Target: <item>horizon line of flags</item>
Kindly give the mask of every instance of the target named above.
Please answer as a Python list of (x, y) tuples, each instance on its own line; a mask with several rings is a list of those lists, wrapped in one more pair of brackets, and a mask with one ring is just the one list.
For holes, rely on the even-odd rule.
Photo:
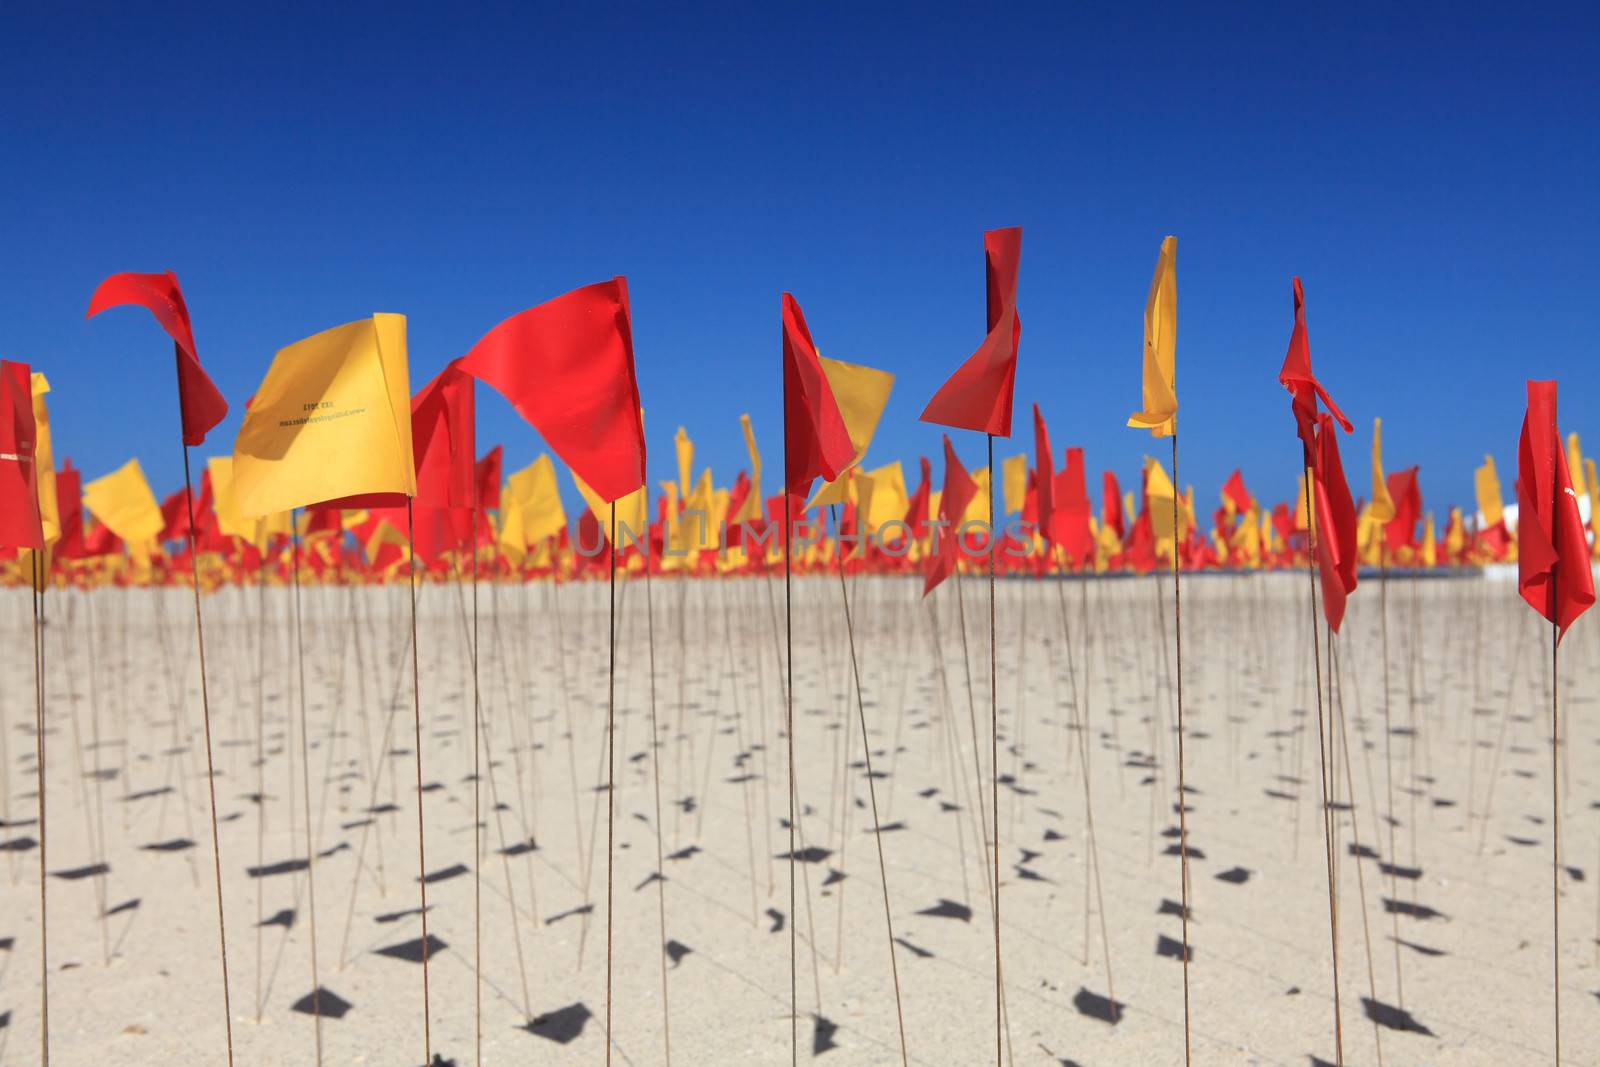
[[(964, 468), (946, 437), (942, 488), (935, 488), (926, 456), (914, 491), (899, 460), (868, 469), (862, 465), (895, 379), (891, 373), (822, 356), (794, 295), (780, 297), (784, 471), (780, 492), (765, 496), (753, 424), (740, 416), (751, 463), (726, 487), (693, 470), (693, 444), (682, 426), (673, 439), (679, 474), (651, 499), (625, 277), (577, 289), (505, 319), (412, 396), (403, 315), (381, 313), (329, 329), (279, 350), (251, 399), (230, 455), (208, 458), (195, 495), (192, 484), (158, 501), (136, 460), (94, 481), (52, 458), (45, 375), (8, 360), (0, 377), (0, 581), (122, 584), (221, 583), (283, 578), (303, 561), (309, 580), (384, 581), (416, 568), (423, 576), (449, 576), (470, 559), (482, 574), (503, 579), (580, 578), (607, 573), (619, 530), (619, 570), (723, 575), (770, 570), (782, 558), (784, 517), (816, 524), (793, 566), (924, 575), (928, 591), (958, 568), (987, 561), (989, 537), (937, 535), (975, 522), (992, 525), (996, 571), (1030, 573), (1282, 568), (1317, 565), (1328, 620), (1336, 629), (1359, 566), (1447, 567), (1516, 561), (1524, 525), (1509, 522), (1492, 456), (1475, 473), (1476, 515), (1452, 506), (1441, 529), (1422, 505), (1417, 468), (1383, 474), (1380, 421), (1374, 420), (1371, 494), (1352, 499), (1335, 436), (1353, 427), (1311, 371), (1303, 286), (1293, 279), (1293, 328), (1279, 380), (1289, 392), (1305, 466), (1293, 499), (1263, 506), (1234, 470), (1207, 525), (1190, 485), (1180, 494), (1163, 463), (1147, 456), (1134, 491), (1104, 470), (1098, 509), (1090, 497), (1083, 449), (1067, 448), (1058, 471), (1043, 414), (1033, 405), (1034, 452), (1004, 458), (1000, 471)], [(1563, 449), (1555, 423), (1554, 383), (1529, 383), (1529, 423), (1519, 450), (1518, 513), (1536, 515), (1534, 566), (1521, 585), (1540, 588), (1547, 556), (1579, 558), (1564, 512), (1575, 505), (1584, 559), (1600, 558), (1600, 477), (1573, 433)], [(927, 404), (922, 421), (1009, 438), (1021, 323), (1016, 304), (1021, 228), (984, 234), (988, 333)], [(201, 365), (179, 281), (170, 273), (110, 275), (91, 295), (87, 316), (125, 305), (146, 307), (172, 341), (184, 447), (200, 446), (229, 408)], [(1126, 421), (1159, 437), (1175, 436), (1176, 238), (1163, 239), (1145, 308), (1141, 408)], [(500, 447), (476, 454), (474, 392), (478, 380), (499, 391), (556, 452), (503, 477)], [(586, 506), (571, 518), (561, 502), (556, 461), (566, 467)]]

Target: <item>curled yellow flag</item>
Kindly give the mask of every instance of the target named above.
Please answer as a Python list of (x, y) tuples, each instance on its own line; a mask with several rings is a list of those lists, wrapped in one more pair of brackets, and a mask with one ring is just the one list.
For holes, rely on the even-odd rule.
[[(819, 360), (856, 453), (845, 471), (854, 468), (864, 457), (889, 398), (894, 379), (893, 373), (824, 357)], [(847, 498), (847, 479), (842, 471), (838, 478), (823, 485), (807, 504), (807, 508), (843, 503)]]
[(377, 315), (324, 331), (278, 351), (248, 409), (234, 445), (234, 492), (239, 513), (247, 519), (341, 498), (371, 494), (415, 495), (405, 317), (394, 313)]
[(1381, 456), (1381, 418), (1375, 418), (1372, 443), (1372, 498), (1368, 508), (1370, 521), (1381, 525), (1386, 524), (1395, 518), (1396, 508), (1388, 491)]
[(568, 522), (561, 502), (554, 463), (548, 454), (541, 454), (532, 464), (510, 476), (507, 481), (512, 507), (517, 514), (515, 529), (522, 539), (520, 547), (537, 545), (546, 538), (558, 535)]
[(1484, 464), (1475, 470), (1475, 488), (1479, 511), (1482, 515), (1482, 525), (1492, 526), (1502, 521), (1504, 516), (1504, 510), (1500, 484), (1492, 455), (1486, 455)]
[(1145, 308), (1143, 369), (1142, 374), (1143, 410), (1134, 413), (1126, 420), (1129, 427), (1149, 428), (1154, 436), (1163, 437), (1175, 434), (1175, 417), (1178, 405), (1175, 390), (1176, 291), (1175, 270), (1176, 237), (1168, 235), (1162, 243)]

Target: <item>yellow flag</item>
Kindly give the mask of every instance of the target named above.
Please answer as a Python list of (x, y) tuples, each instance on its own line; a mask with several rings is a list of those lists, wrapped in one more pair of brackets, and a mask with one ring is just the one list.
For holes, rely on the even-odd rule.
[(524, 546), (537, 544), (546, 538), (558, 535), (568, 522), (560, 498), (555, 466), (549, 454), (542, 454), (527, 467), (509, 476), (507, 483), (518, 513), (517, 528)]
[(83, 485), (83, 503), (94, 516), (132, 549), (136, 546), (144, 546), (159, 536), (165, 524), (161, 512), (137, 459), (133, 459), (112, 473)]
[(1003, 463), (1003, 491), (1005, 512), (1009, 515), (1021, 511), (1025, 504), (1027, 487), (1028, 457), (1025, 453), (1007, 458)]
[(1590, 504), (1590, 523), (1592, 538), (1593, 552), (1596, 558), (1600, 560), (1600, 477), (1597, 477), (1596, 462), (1592, 459), (1587, 457), (1584, 461), (1584, 470)]
[[(887, 402), (894, 380), (893, 374), (868, 367), (823, 357), (819, 360), (856, 453), (844, 471), (852, 470), (864, 457)], [(840, 477), (823, 485), (807, 504), (807, 508), (843, 503), (847, 498), (846, 484), (848, 480), (842, 471)]]
[(1459, 507), (1451, 507), (1445, 538), (1445, 546), (1448, 554), (1453, 558), (1458, 558), (1466, 543), (1466, 539), (1463, 518)]
[(1484, 464), (1475, 470), (1475, 487), (1479, 510), (1483, 514), (1483, 526), (1492, 526), (1502, 521), (1504, 516), (1504, 511), (1500, 485), (1492, 455), (1486, 455)]
[(761, 487), (761, 459), (755, 440), (752, 423), (748, 414), (741, 414), (740, 421), (751, 463), (750, 490), (737, 513), (729, 519), (731, 525), (757, 521), (761, 518), (764, 505)]
[(1581, 498), (1587, 495), (1587, 489), (1579, 437), (1575, 431), (1568, 434), (1567, 442), (1568, 462), (1573, 491), (1576, 496)]
[(31, 376), (32, 407), (36, 427), (35, 442), (35, 467), (37, 474), (37, 491), (44, 541), (47, 547), (55, 543), (62, 536), (48, 412), (44, 396), (51, 390), (43, 372), (33, 372)]
[(212, 487), (214, 509), (217, 519), (219, 533), (225, 536), (237, 537), (252, 543), (256, 540), (257, 520), (246, 520), (239, 513), (233, 491), (233, 461), (231, 457), (211, 457), (206, 461)]
[(245, 415), (234, 448), (234, 489), (241, 516), (254, 517), (354, 495), (388, 493), (415, 496), (405, 318), (399, 314), (376, 314), (371, 317), (324, 331), (278, 351)]
[(1127, 426), (1149, 428), (1153, 436), (1162, 437), (1175, 435), (1175, 416), (1177, 409), (1175, 386), (1176, 287), (1175, 274), (1176, 237), (1168, 235), (1162, 242), (1145, 309), (1143, 368), (1142, 375), (1143, 409), (1128, 417)]
[(1369, 505), (1371, 521), (1383, 525), (1391, 521), (1396, 516), (1396, 508), (1388, 492), (1381, 457), (1381, 418), (1375, 418), (1372, 443), (1372, 498)]
[(859, 505), (866, 530), (874, 534), (888, 522), (904, 520), (910, 506), (901, 462), (895, 461), (863, 474), (859, 491)]
[(1428, 513), (1425, 518), (1424, 533), (1421, 549), (1421, 558), (1423, 565), (1430, 568), (1437, 565), (1437, 550), (1435, 538), (1435, 525), (1432, 513)]
[(685, 427), (680, 426), (675, 434), (674, 443), (679, 478), (678, 489), (681, 498), (687, 498), (691, 491), (694, 448), (692, 441), (688, 436)]

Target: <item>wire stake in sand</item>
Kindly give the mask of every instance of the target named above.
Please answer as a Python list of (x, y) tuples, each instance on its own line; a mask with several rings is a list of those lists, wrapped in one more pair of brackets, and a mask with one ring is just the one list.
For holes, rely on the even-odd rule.
[(616, 527), (615, 504), (612, 500), (609, 512), (608, 652), (608, 690), (606, 740), (607, 774), (606, 782), (607, 810), (606, 983), (605, 1063), (609, 1066), (612, 1060), (613, 998), (612, 990), (613, 970), (614, 837), (615, 755), (616, 596)]
[(1186, 803), (1183, 701), (1182, 679), (1181, 574), (1179, 509), (1178, 441), (1175, 430), (1172, 436), (1173, 491), (1173, 568), (1175, 609), (1176, 705), (1178, 750), (1177, 781), (1181, 883), (1182, 973), (1183, 977), (1185, 1043), (1185, 1065), (1190, 1064), (1192, 1051), (1189, 980), (1188, 976), (1190, 951), (1188, 937), (1189, 901), (1189, 875), (1186, 818)]
[(302, 618), (299, 576), (300, 544), (297, 509), (292, 509), (290, 517), (292, 540), (292, 565), (293, 621), (298, 679), (304, 839), (307, 852), (306, 867), (308, 894), (310, 958), (312, 989), (310, 997), (315, 1029), (316, 1061), (320, 1067), (323, 1058), (322, 1037), (321, 989), (318, 971), (314, 869), (317, 856), (311, 826), (310, 776)]
[[(227, 944), (222, 883), (215, 781), (216, 775), (213, 752), (206, 666), (206, 651), (201, 602), (192, 482), (189, 459), (189, 447), (186, 441), (182, 445), (192, 584), (206, 758), (220, 953), (227, 1055), (227, 1063), (232, 1067), (234, 1059), (233, 1052), (230, 985), (227, 958)], [(183, 378), (180, 355), (180, 371), (178, 375), (180, 412), (183, 404)]]
[[(651, 560), (646, 556), (644, 569), (645, 575), (649, 682), (650, 746), (653, 780), (656, 841), (656, 883), (658, 903), (658, 928), (660, 940), (660, 965), (662, 1000), (664, 1056), (667, 1067), (671, 1065), (670, 1012), (668, 996), (668, 961), (665, 910), (665, 879), (663, 848), (664, 825), (662, 818), (660, 783), (659, 734), (657, 719), (656, 678), (651, 571)], [(646, 483), (645, 510), (648, 515), (648, 483)], [(682, 679), (680, 674), (680, 715), (682, 704)], [(680, 672), (687, 668), (680, 661)]]
[[(892, 974), (902, 1063), (904, 1067), (909, 1064), (905, 1026), (895, 947), (894, 932), (883, 844), (884, 832), (879, 816), (870, 744), (865, 717), (863, 696), (848, 589), (845, 579), (845, 555), (840, 548), (838, 571), (850, 658), (860, 724), (866, 776), (873, 818), (873, 833), (879, 865), (886, 925), (887, 943)], [(846, 785), (845, 804), (850, 802), (850, 791)], [(830, 508), (837, 518), (836, 508)]]
[[(1317, 640), (1317, 579), (1315, 514), (1312, 507), (1312, 471), (1308, 462), (1304, 467), (1307, 525), (1307, 570), (1310, 589), (1310, 605), (1311, 643), (1315, 668), (1316, 699), (1319, 737), (1319, 771), (1321, 778), (1322, 816), (1326, 862), (1334, 1000), (1336, 1064), (1343, 1066), (1342, 1032), (1342, 1014), (1338, 966), (1339, 956), (1337, 910), (1334, 886), (1335, 852), (1332, 830), (1333, 811), (1330, 802), (1328, 779), (1329, 756), (1324, 721), (1321, 657), (1321, 650)], [(1332, 666), (1330, 651), (1330, 671)]]
[(415, 747), (414, 763), (416, 772), (420, 915), (422, 935), (421, 947), (424, 1017), (425, 1066), (432, 1063), (429, 977), (429, 948), (426, 862), (425, 858), (424, 801), (422, 766), (422, 741), (420, 703), (420, 688), (417, 639), (416, 584), (413, 507), (412, 498), (407, 497), (407, 533), (408, 551), (407, 568), (410, 615)]
[(42, 1067), (49, 1067), (49, 1045), (48, 980), (49, 976), (46, 874), (46, 772), (44, 650), (41, 638), (44, 624), (44, 553), (36, 549), (30, 553), (33, 569), (30, 593), (33, 617), (33, 635), (36, 700), (36, 749), (37, 801), (39, 836), (40, 961), (41, 995), (40, 1045)]

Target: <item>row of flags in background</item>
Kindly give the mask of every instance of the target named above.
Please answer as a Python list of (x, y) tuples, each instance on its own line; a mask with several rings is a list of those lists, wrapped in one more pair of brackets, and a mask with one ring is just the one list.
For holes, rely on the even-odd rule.
[[(1033, 452), (1004, 459), (991, 487), (989, 469), (966, 471), (946, 435), (941, 483), (923, 457), (914, 488), (899, 461), (868, 468), (863, 462), (894, 383), (891, 373), (822, 356), (795, 297), (780, 297), (784, 469), (778, 493), (764, 496), (761, 458), (749, 417), (740, 418), (751, 464), (724, 487), (693, 465), (693, 443), (681, 427), (674, 440), (679, 477), (650, 495), (626, 279), (619, 277), (575, 290), (506, 319), (412, 395), (404, 315), (372, 314), (280, 349), (250, 400), (231, 454), (207, 460), (199, 482), (158, 502), (136, 460), (92, 482), (52, 456), (45, 375), (6, 361), (0, 377), (0, 565), (10, 579), (88, 584), (186, 582), (192, 568), (206, 584), (284, 578), (289, 566), (304, 566), (308, 579), (361, 582), (407, 574), (460, 575), (469, 566), (499, 578), (583, 578), (617, 568), (703, 574), (757, 573), (782, 564), (784, 519), (797, 524), (791, 566), (923, 575), (928, 590), (960, 568), (988, 568), (1026, 574), (1317, 566), (1327, 622), (1336, 629), (1361, 566), (1453, 567), (1519, 559), (1524, 596), (1564, 626), (1581, 611), (1592, 552), (1577, 500), (1585, 496), (1600, 534), (1600, 478), (1573, 434), (1563, 447), (1555, 421), (1555, 383), (1531, 382), (1516, 485), (1521, 522), (1511, 530), (1492, 458), (1476, 471), (1477, 514), (1451, 508), (1441, 530), (1423, 506), (1416, 467), (1384, 475), (1380, 425), (1374, 424), (1371, 491), (1363, 503), (1352, 498), (1336, 439), (1352, 426), (1312, 372), (1302, 283), (1293, 280), (1293, 326), (1282, 371), (1303, 452), (1303, 473), (1292, 500), (1264, 506), (1234, 471), (1210, 515), (1151, 458), (1128, 490), (1106, 470), (1093, 497), (1083, 450), (1069, 447), (1058, 462), (1039, 406), (1032, 408)], [(1021, 325), (1016, 302), (1022, 231), (1015, 227), (985, 234), (986, 335), (926, 405), (923, 421), (1008, 438)], [(170, 274), (113, 274), (92, 294), (88, 316), (129, 304), (147, 308), (173, 342), (183, 444), (199, 447), (229, 408), (201, 365), (179, 281)], [(1127, 422), (1160, 438), (1176, 434), (1176, 238), (1163, 240), (1145, 309), (1141, 407)], [(502, 472), (500, 447), (478, 456), (473, 413), (477, 380), (499, 391), (554, 450), (518, 472)], [(587, 504), (573, 523), (561, 504), (559, 459)], [(984, 532), (996, 496), (993, 545)]]

